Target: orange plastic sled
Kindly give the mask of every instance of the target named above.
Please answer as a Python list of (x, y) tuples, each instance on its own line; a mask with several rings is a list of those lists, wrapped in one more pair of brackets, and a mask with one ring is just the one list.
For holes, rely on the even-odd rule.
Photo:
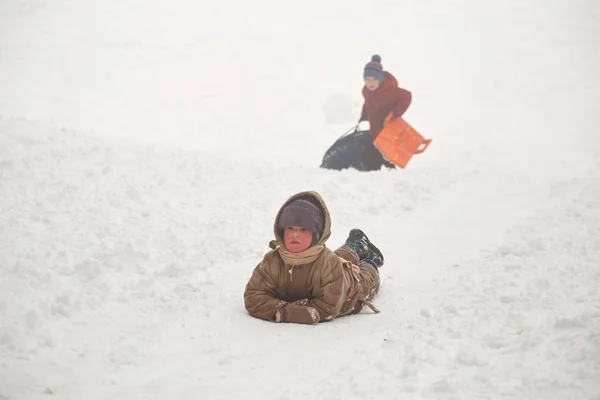
[(381, 153), (385, 159), (398, 166), (405, 168), (408, 163), (415, 154), (423, 153), (431, 142), (431, 139), (426, 139), (405, 121), (401, 118), (392, 118), (391, 114), (386, 118), (386, 122), (384, 127), (377, 136), (375, 140), (375, 145)]

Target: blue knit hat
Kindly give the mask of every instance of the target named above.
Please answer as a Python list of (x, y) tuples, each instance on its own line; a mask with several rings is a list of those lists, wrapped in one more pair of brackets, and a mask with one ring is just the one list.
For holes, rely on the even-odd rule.
[(371, 61), (366, 64), (364, 70), (364, 78), (369, 77), (373, 77), (378, 79), (380, 85), (384, 82), (384, 75), (383, 68), (381, 62), (381, 57), (378, 55), (373, 55)]

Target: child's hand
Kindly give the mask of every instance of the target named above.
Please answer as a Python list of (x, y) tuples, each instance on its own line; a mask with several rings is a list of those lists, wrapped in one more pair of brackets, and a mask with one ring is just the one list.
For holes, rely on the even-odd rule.
[(320, 318), (319, 311), (315, 308), (306, 306), (308, 299), (303, 299), (289, 304), (278, 310), (275, 315), (275, 322), (289, 322), (307, 324), (314, 324), (319, 322)]

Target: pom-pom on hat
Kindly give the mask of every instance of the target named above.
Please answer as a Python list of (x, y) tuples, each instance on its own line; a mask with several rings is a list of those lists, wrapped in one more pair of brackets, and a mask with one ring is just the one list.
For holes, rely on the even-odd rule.
[(364, 70), (363, 78), (369, 77), (373, 77), (378, 79), (380, 85), (384, 82), (384, 73), (383, 68), (381, 62), (381, 57), (378, 55), (373, 55), (371, 61), (366, 64)]

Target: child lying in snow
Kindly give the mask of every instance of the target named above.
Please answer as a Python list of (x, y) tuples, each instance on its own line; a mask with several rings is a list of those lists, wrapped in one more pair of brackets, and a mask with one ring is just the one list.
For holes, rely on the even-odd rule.
[(337, 317), (360, 312), (365, 303), (374, 311), (378, 312), (370, 303), (379, 289), (380, 281), (378, 269), (383, 265), (384, 259), (381, 253), (359, 229), (352, 229), (346, 243), (333, 252), (324, 245), (330, 235), (331, 220), (328, 210), (321, 196), (315, 192), (301, 192), (291, 197), (283, 204), (276, 217), (274, 227), (275, 240), (269, 244), (272, 249), (255, 268), (244, 292), (245, 307), (252, 316), (270, 321), (312, 324), (330, 320)]

